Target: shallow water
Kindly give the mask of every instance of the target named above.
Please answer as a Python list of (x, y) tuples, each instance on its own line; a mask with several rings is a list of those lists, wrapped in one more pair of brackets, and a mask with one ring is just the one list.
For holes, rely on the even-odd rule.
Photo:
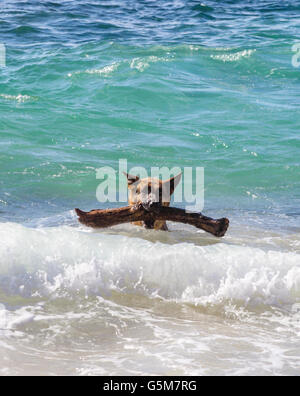
[[(292, 66), (292, 46), (299, 38), (299, 2), (251, 1), (242, 2), (154, 1), (60, 1), (9, 1), (0, 7), (0, 41), (6, 45), (7, 66), (0, 69), (0, 282), (0, 371), (1, 375), (42, 374), (95, 375), (99, 374), (292, 375), (300, 374), (300, 238), (299, 103), (300, 69)], [(76, 206), (86, 210), (102, 206), (96, 199), (96, 169), (107, 164), (117, 169), (119, 158), (126, 158), (129, 166), (205, 167), (205, 214), (215, 217), (228, 216), (232, 224), (225, 238), (219, 239), (181, 224), (170, 224), (170, 232), (145, 230), (128, 224), (94, 232), (79, 225), (72, 210)]]

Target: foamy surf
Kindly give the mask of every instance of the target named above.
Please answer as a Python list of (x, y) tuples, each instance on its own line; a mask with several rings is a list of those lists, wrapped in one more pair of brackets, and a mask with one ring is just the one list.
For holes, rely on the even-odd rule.
[(286, 307), (300, 301), (300, 267), (299, 254), (292, 252), (268, 251), (258, 248), (231, 245), (225, 242), (214, 245), (200, 246), (185, 242), (172, 245), (119, 235), (111, 235), (99, 232), (92, 232), (87, 229), (65, 226), (50, 228), (31, 229), (12, 223), (0, 224), (0, 285), (9, 293), (28, 297), (39, 296), (60, 296), (65, 293), (83, 291), (87, 294), (104, 296), (113, 291), (141, 294), (150, 298), (156, 297), (199, 305), (218, 304), (228, 301), (247, 307), (268, 306)]
[(18, 103), (23, 103), (34, 99), (34, 98), (28, 95), (24, 95), (20, 94), (16, 95), (2, 94), (0, 94), (0, 98), (2, 98), (6, 100), (14, 101)]
[(241, 60), (242, 59), (248, 58), (252, 56), (256, 51), (254, 48), (254, 50), (248, 49), (249, 50), (244, 49), (246, 50), (231, 53), (227, 51), (224, 54), (212, 55), (211, 56), (212, 59), (219, 60), (225, 62), (236, 62)]
[[(0, 351), (2, 358), (0, 375), (40, 374), (95, 375), (162, 375), (270, 374), (297, 373), (299, 368), (298, 347), (300, 343), (300, 269), (299, 254), (292, 250), (284, 252), (257, 247), (233, 245), (234, 238), (231, 234), (217, 244), (200, 232), (196, 239), (203, 239), (202, 244), (194, 244), (191, 231), (174, 229), (171, 233), (145, 231), (132, 226), (95, 231), (73, 225), (44, 227), (50, 220), (45, 218), (36, 229), (13, 223), (0, 223)], [(185, 238), (185, 242), (174, 243), (169, 238), (175, 235)], [(20, 366), (14, 366), (15, 359), (23, 359)], [(246, 368), (244, 362), (245, 356), (248, 363)]]

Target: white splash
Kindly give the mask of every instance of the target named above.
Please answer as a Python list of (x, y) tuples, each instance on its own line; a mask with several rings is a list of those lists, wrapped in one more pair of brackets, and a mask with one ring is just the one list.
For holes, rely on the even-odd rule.
[(32, 99), (32, 97), (28, 95), (20, 95), (22, 94), (16, 95), (0, 94), (0, 98), (1, 97), (7, 100), (11, 100), (15, 101), (19, 103), (23, 103)]
[(150, 64), (160, 62), (167, 62), (171, 61), (171, 58), (167, 57), (149, 56), (145, 57), (139, 57), (135, 58), (130, 61), (130, 68), (132, 69), (136, 69), (141, 72), (142, 72), (150, 66)]
[(245, 50), (233, 53), (216, 55), (211, 55), (211, 58), (216, 60), (220, 60), (224, 62), (234, 62), (238, 61), (243, 58), (247, 58), (251, 56), (257, 50), (253, 49), (253, 50), (248, 49), (250, 50)]
[(112, 63), (112, 64), (104, 66), (104, 67), (97, 69), (99, 68), (92, 69), (88, 69), (84, 71), (77, 71), (72, 73), (68, 73), (68, 77), (71, 77), (75, 75), (82, 74), (98, 74), (103, 76), (106, 77), (110, 76), (111, 74), (119, 68), (120, 64), (121, 63), (115, 62)]
[(150, 297), (158, 296), (166, 299), (192, 303), (197, 305), (218, 304), (228, 301), (233, 301), (245, 306), (268, 305), (284, 306), (300, 302), (300, 265), (299, 254), (293, 252), (265, 251), (259, 248), (236, 246), (223, 243), (206, 246), (196, 246), (190, 243), (182, 243), (171, 245), (118, 235), (112, 235), (64, 226), (55, 228), (30, 229), (11, 223), (0, 224), (0, 286), (12, 293), (27, 296), (59, 295), (76, 292), (80, 290), (88, 295), (93, 294), (99, 295), (110, 293), (114, 290), (119, 292), (141, 294)]

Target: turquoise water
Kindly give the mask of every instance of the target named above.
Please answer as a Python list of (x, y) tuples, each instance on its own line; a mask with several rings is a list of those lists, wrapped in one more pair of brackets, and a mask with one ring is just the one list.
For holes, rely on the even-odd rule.
[[(300, 69), (292, 66), (292, 47), (300, 38), (300, 1), (180, 1), (34, 1), (8, 1), (0, 6), (0, 42), (6, 45), (6, 67), (0, 68), (0, 295), (3, 336), (10, 347), (18, 345), (17, 329), (23, 341), (19, 356), (5, 349), (7, 364), (1, 363), (2, 373), (27, 373), (28, 363), (33, 372), (57, 372), (43, 365), (43, 353), (53, 353), (62, 345), (69, 360), (58, 369), (70, 374), (133, 373), (251, 374), (256, 373), (299, 374), (299, 319), (295, 317), (295, 304), (300, 303), (300, 164), (299, 111)], [(103, 232), (90, 232), (78, 226), (72, 208), (87, 209), (109, 206), (96, 201), (96, 169), (107, 165), (118, 169), (118, 159), (127, 159), (129, 166), (205, 167), (205, 214), (231, 218), (231, 229), (222, 242), (179, 225), (173, 225), (174, 232), (167, 235), (136, 229), (129, 225)], [(213, 345), (220, 335), (233, 338), (236, 352), (248, 360), (247, 367), (230, 350), (223, 356)], [(78, 340), (76, 314), (81, 318), (83, 357), (67, 348)], [(30, 338), (38, 334), (36, 361), (29, 363), (25, 347), (33, 348)], [(105, 347), (113, 356), (110, 362), (101, 357), (101, 330), (106, 338)], [(205, 339), (194, 354), (190, 349), (194, 333)], [(186, 346), (186, 368), (180, 364), (180, 342)], [(62, 336), (48, 318), (56, 315), (56, 327), (66, 330)], [(159, 264), (147, 258), (159, 251)], [(17, 359), (25, 364), (14, 370), (13, 362)], [(271, 346), (262, 346), (266, 337), (273, 342)], [(161, 327), (153, 320), (156, 314), (162, 321)], [(174, 281), (172, 286), (164, 284), (165, 277)], [(150, 358), (148, 341), (155, 345)], [(247, 339), (240, 342), (239, 334), (244, 331)], [(209, 275), (205, 263), (215, 269)], [(135, 267), (136, 257), (140, 257), (140, 267)], [(89, 331), (96, 326), (100, 334)], [(115, 332), (111, 339), (107, 327)], [(164, 344), (162, 334), (171, 342)], [(97, 357), (89, 355), (98, 348)]]

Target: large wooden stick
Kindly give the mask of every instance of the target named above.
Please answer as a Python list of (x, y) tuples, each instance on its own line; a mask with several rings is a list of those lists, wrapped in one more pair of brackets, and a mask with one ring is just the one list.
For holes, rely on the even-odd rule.
[(147, 210), (141, 205), (134, 206), (129, 206), (113, 209), (100, 210), (100, 209), (85, 212), (75, 208), (75, 210), (79, 218), (78, 221), (87, 226), (95, 228), (103, 228), (113, 226), (118, 224), (141, 221), (149, 223), (159, 220), (179, 222), (192, 225), (212, 234), (217, 237), (223, 237), (228, 229), (229, 223), (228, 218), (214, 219), (204, 216), (200, 213), (191, 213), (187, 212), (183, 209), (163, 206), (159, 206), (152, 210)]

